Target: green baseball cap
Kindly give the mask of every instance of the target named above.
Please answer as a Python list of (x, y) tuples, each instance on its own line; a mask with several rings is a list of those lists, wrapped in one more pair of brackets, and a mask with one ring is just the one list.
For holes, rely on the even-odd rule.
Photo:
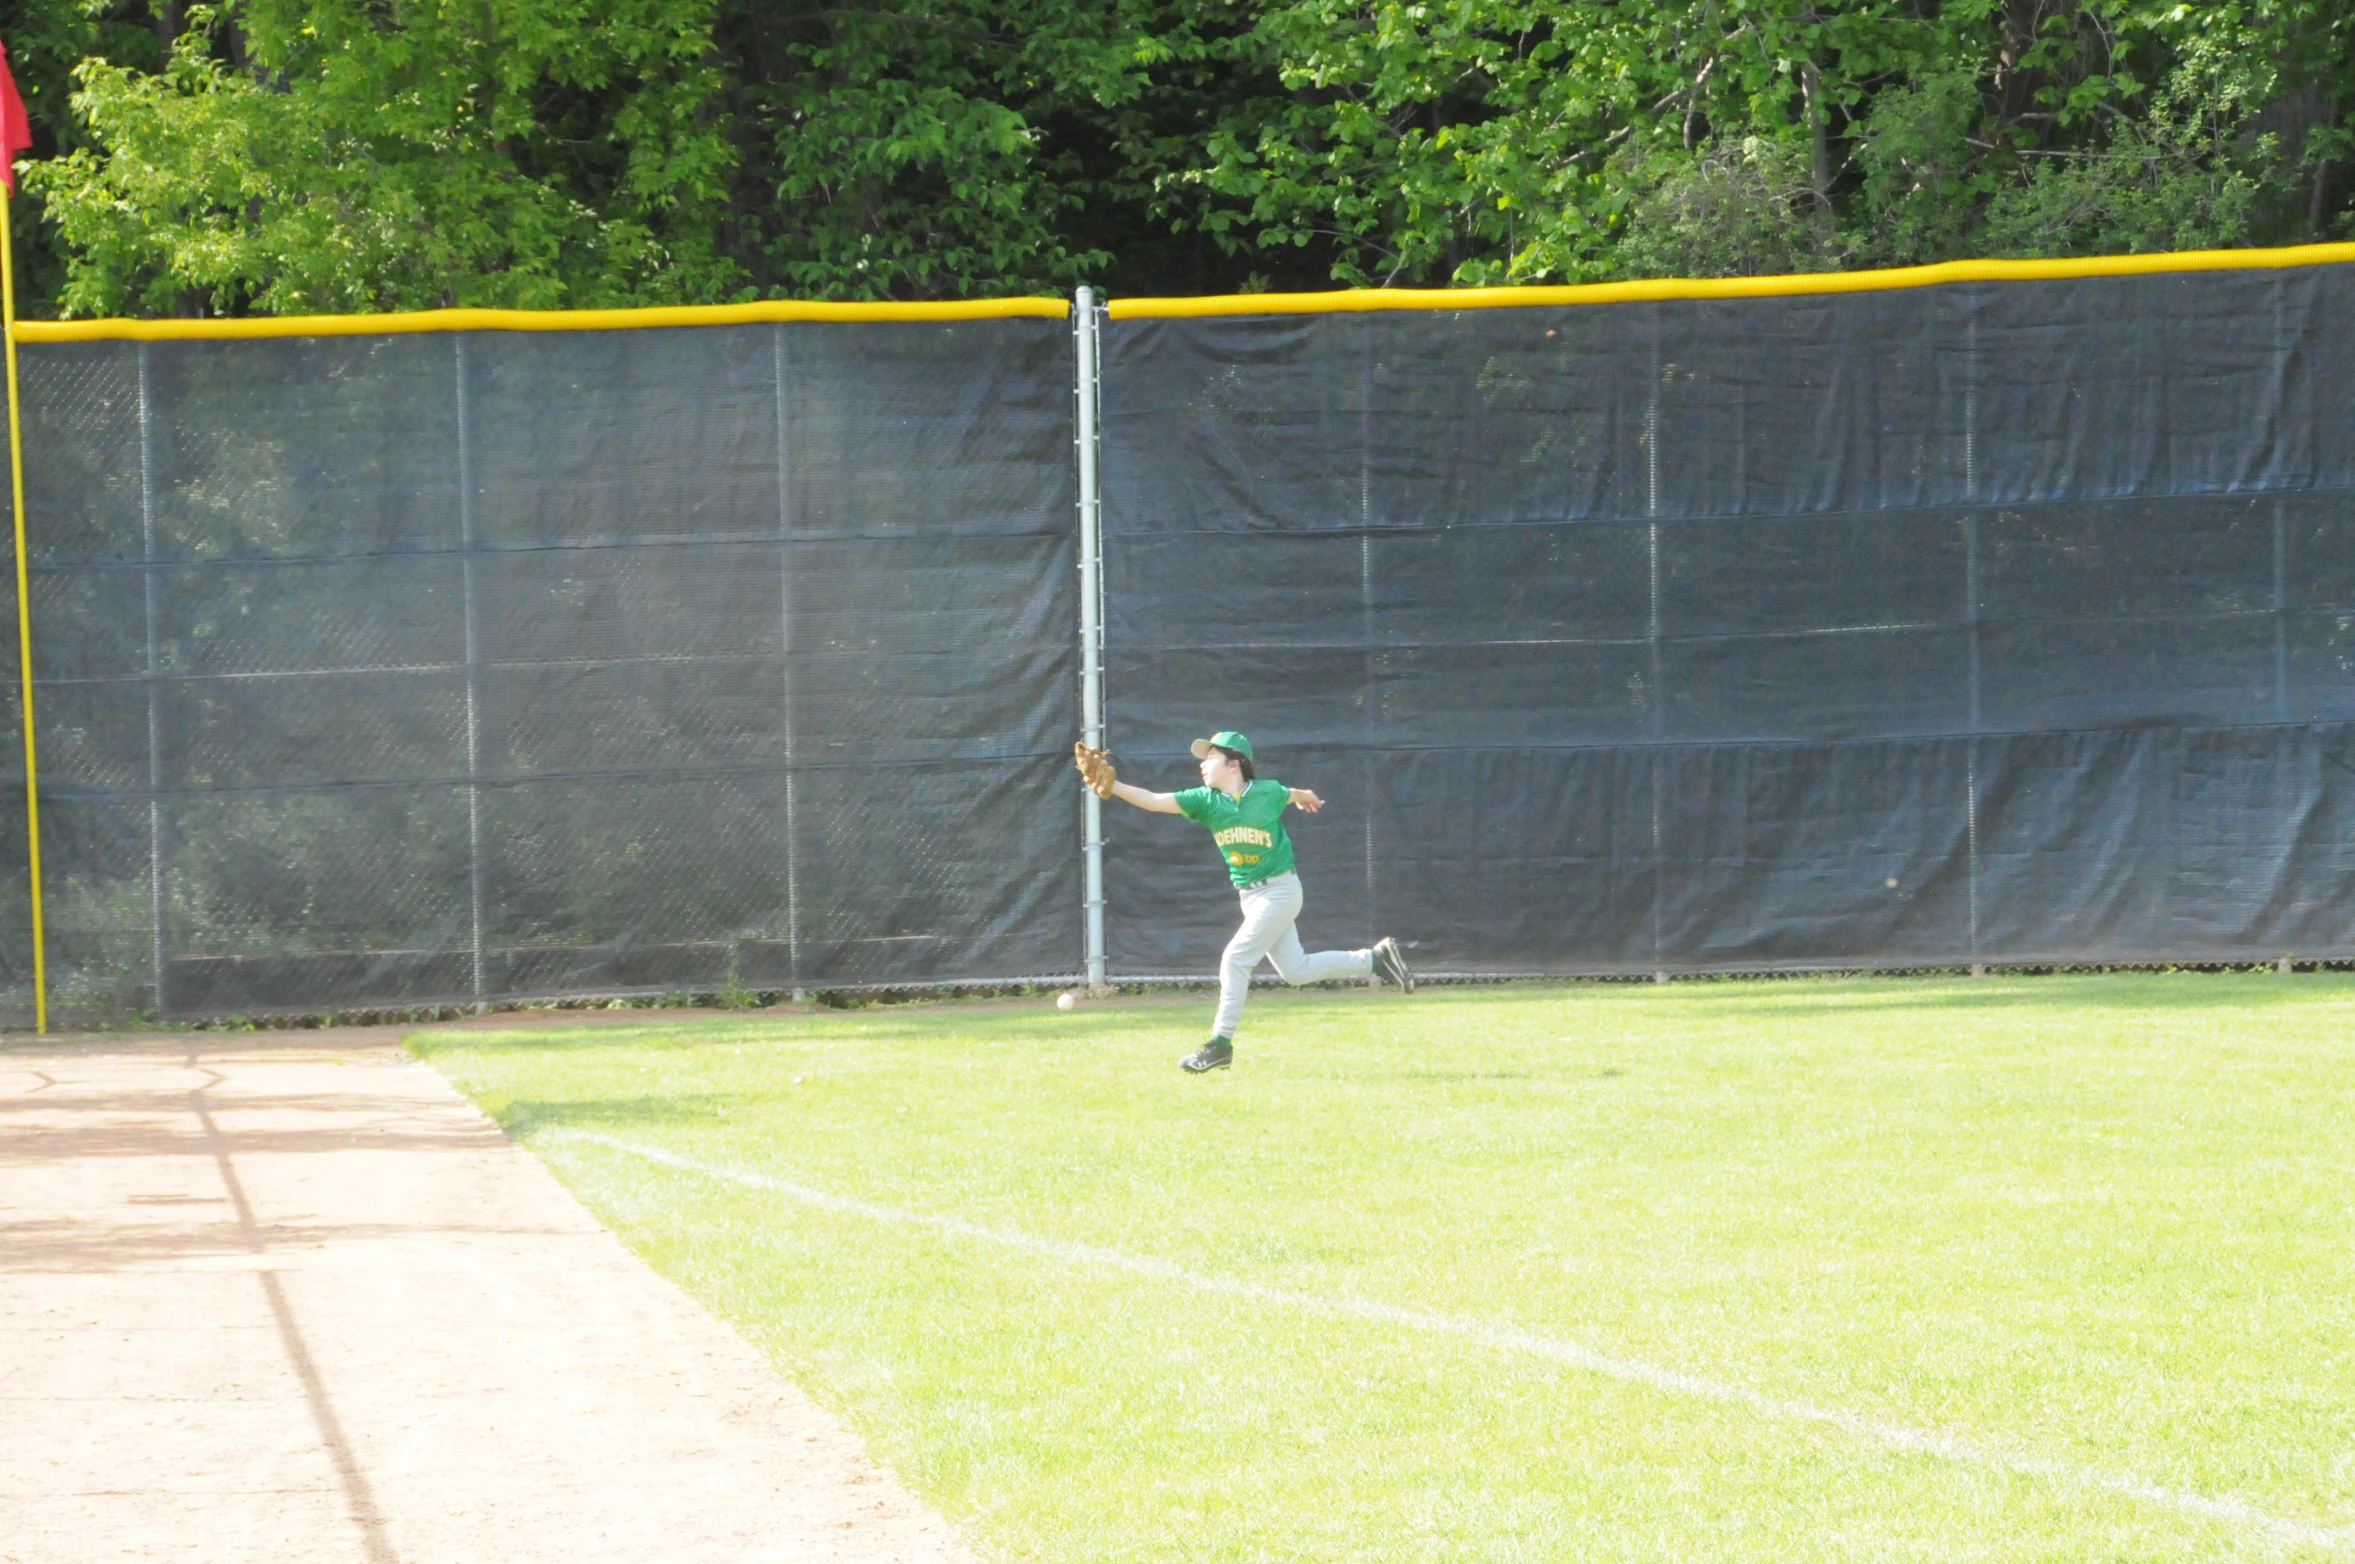
[(1207, 739), (1193, 741), (1191, 751), (1195, 758), (1204, 759), (1212, 748), (1232, 751), (1245, 757), (1255, 759), (1250, 741), (1242, 733), (1231, 731), (1219, 731)]

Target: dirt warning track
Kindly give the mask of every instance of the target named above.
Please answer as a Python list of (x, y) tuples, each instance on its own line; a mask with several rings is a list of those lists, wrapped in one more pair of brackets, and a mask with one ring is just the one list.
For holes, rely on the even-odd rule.
[(854, 1436), (777, 1375), (751, 1347), (652, 1272), (432, 1070), (400, 1053), (391, 1030), (142, 1039), (0, 1052), (0, 1560), (483, 1561), (970, 1561), (950, 1529), (864, 1457)]

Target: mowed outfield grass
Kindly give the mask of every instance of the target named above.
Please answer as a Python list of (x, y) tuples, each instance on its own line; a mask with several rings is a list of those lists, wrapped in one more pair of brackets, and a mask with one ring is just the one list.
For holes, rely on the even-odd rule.
[(1255, 995), (1231, 1073), (1189, 1079), (1173, 1063), (1203, 1036), (1208, 999), (967, 1003), (555, 1030), (424, 1033), (413, 1045), (533, 1149), (648, 1260), (765, 1349), (993, 1560), (2139, 1560), (2355, 1557), (2355, 983), (2337, 976), (2180, 976), (1813, 980)]

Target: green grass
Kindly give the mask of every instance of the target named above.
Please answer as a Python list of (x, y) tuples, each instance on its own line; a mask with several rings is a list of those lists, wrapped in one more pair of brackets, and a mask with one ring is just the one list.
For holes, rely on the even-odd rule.
[[(1835, 980), (1255, 996), (1231, 1074), (1183, 1078), (1173, 1061), (1203, 1035), (1206, 999), (963, 1004), (538, 1031), (422, 1034), (414, 1045), (529, 1145), (655, 1266), (744, 1332), (995, 1560), (2185, 1559), (2355, 1556), (2355, 983), (2340, 978), (2172, 975), (1920, 981)], [(585, 1131), (876, 1206), (1166, 1264), (1166, 1275), (682, 1171), (570, 1132)], [(1512, 1330), (1771, 1399), (1774, 1409), (1615, 1376), (1419, 1317)], [(1786, 1414), (1792, 1405), (1943, 1435), (1976, 1453), (1904, 1450), (1871, 1431)], [(2225, 1517), (2087, 1485), (2085, 1470), (2248, 1507)], [(1352, 1316), (1313, 1299), (1397, 1306), (1418, 1319)]]

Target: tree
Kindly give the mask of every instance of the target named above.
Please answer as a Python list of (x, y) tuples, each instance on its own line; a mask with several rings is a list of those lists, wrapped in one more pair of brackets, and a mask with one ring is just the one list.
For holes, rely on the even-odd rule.
[(710, 209), (723, 196), (734, 149), (709, 123), (722, 78), (709, 57), (710, 0), (495, 0), (467, 8), (341, 0), (250, 0), (234, 6), (191, 5), (160, 72), (93, 58), (80, 65), (74, 106), (91, 140), (30, 174), (70, 257), (60, 301), (73, 312), (323, 312), (475, 304), (538, 307), (666, 301), (725, 292), (735, 273), (714, 242)]
[(1153, 171), (1188, 154), (1186, 132), (1243, 70), (1220, 54), (1218, 5), (1189, 0), (908, 0), (896, 9), (740, 0), (492, 0), (455, 8), (407, 0), (233, 0), (152, 15), (157, 48), (91, 52), (76, 66), (70, 137), (29, 178), (66, 260), (55, 301), (71, 313), (278, 313), (461, 305), (596, 306), (798, 296), (886, 298), (1061, 290), (1116, 265), (1115, 244), (1183, 283), (1205, 263), (1232, 271), (1221, 250), (1184, 259)]
[[(26, 104), (33, 134), (32, 160), (45, 161), (89, 144), (87, 128), (70, 108), (76, 68), (87, 58), (116, 59), (138, 69), (152, 69), (161, 62), (169, 39), (157, 36), (163, 29), (144, 8), (92, 4), (87, 0), (19, 0), (4, 31), (11, 68)], [(52, 224), (45, 223), (41, 198), (21, 183), (11, 211), (20, 306), (33, 315), (53, 313), (67, 261)]]
[(464, 0), (217, 0), (20, 0), (28, 18), (12, 33), (40, 137), (28, 303), (86, 314), (352, 310), (452, 304), (603, 305), (797, 296), (899, 299), (1061, 290), (1085, 280), (1136, 293), (1324, 284), (1481, 284), (1903, 264), (1978, 254), (2041, 255), (2293, 240), (2347, 232), (2355, 9), (2329, 0), (1682, 0), (890, 0)]
[(2346, 9), (2298, 0), (2192, 7), (2135, 0), (1987, 0), (1935, 6), (1886, 0), (1680, 0), (1639, 8), (1592, 0), (1463, 0), (1444, 6), (1288, 0), (1264, 11), (1253, 36), (1294, 96), (1253, 103), (1218, 129), (1202, 166), (1178, 175), (1218, 198), (1210, 222), (1242, 253), (1320, 244), (1332, 252), (1334, 276), (1359, 284), (1528, 282), (1908, 263), (1976, 254), (2082, 253), (2319, 237), (2344, 229), (2345, 108), (2355, 84)]

